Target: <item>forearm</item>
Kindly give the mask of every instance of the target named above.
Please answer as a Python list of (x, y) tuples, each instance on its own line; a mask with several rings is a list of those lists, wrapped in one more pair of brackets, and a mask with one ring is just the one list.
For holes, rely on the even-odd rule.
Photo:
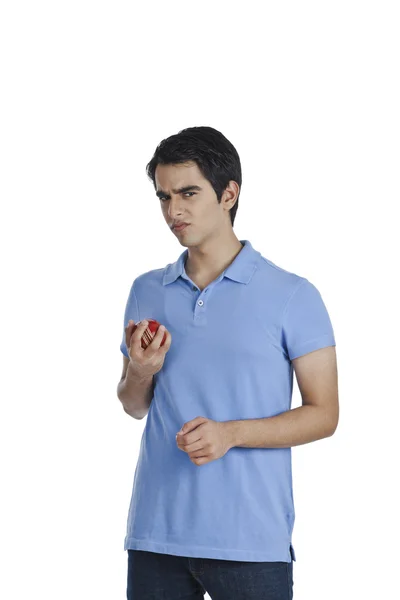
[(147, 415), (153, 396), (153, 376), (141, 379), (134, 375), (131, 370), (131, 365), (129, 362), (125, 378), (120, 381), (117, 388), (117, 395), (123, 405), (125, 411), (131, 416), (136, 419), (141, 419)]
[(226, 421), (226, 425), (231, 447), (266, 448), (285, 448), (304, 444), (333, 435), (337, 425), (336, 417), (319, 406), (303, 405), (272, 417), (257, 419)]

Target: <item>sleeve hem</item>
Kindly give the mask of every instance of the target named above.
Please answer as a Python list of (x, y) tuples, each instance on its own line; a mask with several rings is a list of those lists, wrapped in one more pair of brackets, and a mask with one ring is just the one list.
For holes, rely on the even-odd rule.
[(301, 344), (291, 349), (289, 356), (290, 360), (294, 359), (311, 352), (324, 347), (332, 346), (336, 346), (335, 336), (329, 333), (322, 336)]
[(120, 349), (122, 353), (127, 357), (125, 358), (129, 358), (129, 356), (126, 350), (125, 349), (126, 345), (125, 343), (123, 348), (121, 343)]

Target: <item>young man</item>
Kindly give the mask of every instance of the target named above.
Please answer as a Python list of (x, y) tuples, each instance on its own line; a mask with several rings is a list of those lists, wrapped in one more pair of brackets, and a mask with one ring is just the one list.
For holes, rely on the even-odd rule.
[[(233, 229), (242, 179), (238, 152), (220, 132), (209, 127), (192, 127), (161, 141), (146, 169), (154, 185), (164, 219), (181, 245), (186, 248), (175, 263), (141, 274), (133, 282), (126, 305), (121, 349), (124, 363), (117, 394), (126, 412), (136, 419), (147, 417), (133, 483), (124, 548), (128, 553), (127, 599), (202, 599), (206, 591), (213, 600), (280, 600), (292, 598), (294, 549), (291, 542), (294, 519), (291, 464), (291, 447), (333, 435), (338, 423), (338, 389), (334, 331), (326, 308), (317, 288), (305, 278), (278, 267), (255, 250), (248, 240), (238, 240)], [(142, 350), (140, 341), (150, 317), (157, 320), (166, 328), (159, 330), (146, 350)], [(291, 410), (293, 370), (302, 396), (302, 406)], [(132, 335), (133, 324), (140, 324)], [(166, 343), (160, 345), (166, 332)]]

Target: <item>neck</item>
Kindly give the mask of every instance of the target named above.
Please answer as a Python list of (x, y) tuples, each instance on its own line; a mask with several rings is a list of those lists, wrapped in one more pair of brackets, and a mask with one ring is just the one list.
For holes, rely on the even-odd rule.
[(215, 238), (206, 240), (201, 246), (193, 247), (188, 247), (188, 255), (185, 266), (185, 270), (188, 276), (192, 278), (206, 276), (217, 276), (221, 273), (231, 264), (243, 247), (243, 246), (232, 230), (225, 236), (219, 235)]

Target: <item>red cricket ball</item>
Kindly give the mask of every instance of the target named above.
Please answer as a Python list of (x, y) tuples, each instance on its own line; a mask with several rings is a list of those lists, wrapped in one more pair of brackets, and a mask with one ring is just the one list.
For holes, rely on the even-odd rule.
[[(157, 320), (153, 319), (145, 319), (148, 321), (148, 325), (141, 339), (141, 345), (143, 349), (147, 348), (156, 334), (160, 324)], [(164, 345), (167, 338), (167, 334), (165, 331), (163, 339), (160, 346)], [(132, 333), (133, 333), (138, 325), (134, 325)]]

